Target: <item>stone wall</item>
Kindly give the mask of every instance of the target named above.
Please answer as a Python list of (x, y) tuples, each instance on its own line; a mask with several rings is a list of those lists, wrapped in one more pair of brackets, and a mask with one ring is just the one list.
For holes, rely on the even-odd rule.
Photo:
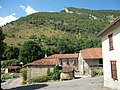
[(50, 68), (50, 72), (52, 72), (54, 67), (55, 66), (27, 66), (27, 80), (34, 78), (34, 77), (47, 75), (47, 71), (49, 67)]
[(63, 80), (68, 80), (74, 78), (73, 76), (73, 72), (65, 72), (60, 74), (60, 78)]

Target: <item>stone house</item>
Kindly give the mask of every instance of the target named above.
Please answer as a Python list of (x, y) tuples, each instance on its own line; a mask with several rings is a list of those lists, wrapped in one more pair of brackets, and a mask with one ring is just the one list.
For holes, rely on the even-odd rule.
[(78, 53), (74, 53), (76, 54), (56, 54), (46, 57), (50, 59), (50, 58), (53, 59), (51, 58), (56, 59), (59, 61), (59, 65), (63, 66), (61, 67), (71, 66), (75, 68), (76, 69), (78, 69)]
[(27, 78), (28, 80), (38, 76), (44, 76), (45, 75), (46, 76), (47, 75), (47, 71), (49, 67), (50, 68), (50, 72), (52, 72), (55, 65), (56, 66), (59, 62), (55, 59), (49, 59), (45, 58), (43, 59), (42, 59), (34, 61), (31, 63), (26, 64), (27, 70)]
[(90, 75), (90, 77), (93, 73), (94, 74), (103, 69), (102, 65), (103, 67), (102, 54), (102, 49), (100, 48), (90, 48), (82, 50), (81, 50), (79, 54), (79, 64), (78, 62), (79, 70), (81, 75)]
[(120, 17), (119, 17), (110, 24), (102, 31), (97, 35), (100, 36), (102, 40), (102, 47), (103, 61), (104, 77), (104, 86), (109, 87), (115, 90), (120, 90)]

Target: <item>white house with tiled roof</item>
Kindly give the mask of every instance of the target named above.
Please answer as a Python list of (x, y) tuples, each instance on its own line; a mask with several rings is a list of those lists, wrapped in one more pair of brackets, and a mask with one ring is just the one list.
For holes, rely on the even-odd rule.
[(79, 69), (81, 75), (86, 75), (90, 76), (97, 73), (101, 70), (103, 69), (103, 65), (102, 54), (102, 49), (100, 48), (90, 48), (82, 50), (81, 50), (79, 54), (79, 61), (78, 65)]
[(120, 90), (120, 17), (119, 17), (115, 20), (102, 31), (98, 34), (102, 39), (102, 47), (103, 61), (104, 77), (104, 86), (109, 87), (115, 90)]

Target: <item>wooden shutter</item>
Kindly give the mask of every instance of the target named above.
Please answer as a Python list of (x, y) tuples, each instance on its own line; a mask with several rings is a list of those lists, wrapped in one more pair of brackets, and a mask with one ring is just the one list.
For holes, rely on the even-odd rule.
[(113, 45), (113, 33), (109, 35), (108, 34), (109, 42), (109, 50), (114, 50)]
[(66, 64), (69, 65), (69, 61), (67, 60), (66, 59)]
[(76, 60), (72, 60), (72, 64), (75, 65), (76, 65)]
[(60, 62), (60, 65), (63, 65), (62, 59)]
[(117, 80), (117, 72), (116, 61), (111, 61), (111, 75), (114, 80)]

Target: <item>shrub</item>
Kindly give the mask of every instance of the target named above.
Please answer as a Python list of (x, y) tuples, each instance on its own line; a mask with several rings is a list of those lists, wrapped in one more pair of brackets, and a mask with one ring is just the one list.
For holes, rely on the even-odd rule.
[(1, 70), (1, 74), (4, 74), (6, 72), (3, 70)]
[(102, 76), (103, 74), (103, 70), (101, 70), (97, 72), (91, 74), (91, 77)]
[(19, 71), (21, 72), (23, 77), (23, 81), (26, 81), (27, 79), (27, 69), (25, 68), (23, 68)]
[(99, 76), (102, 76), (103, 74), (103, 70), (100, 70), (98, 73)]
[(47, 76), (51, 76), (50, 72), (50, 68), (48, 68), (47, 72)]
[(93, 77), (97, 76), (98, 73), (93, 73), (92, 72), (91, 77)]
[(13, 75), (13, 78), (19, 78), (20, 76), (20, 74), (18, 73), (13, 73), (12, 77)]
[(60, 78), (60, 73), (58, 67), (59, 66), (55, 66), (53, 70), (53, 80), (59, 80)]
[(38, 82), (38, 83), (42, 82), (46, 82), (50, 79), (49, 78), (48, 76), (39, 76), (34, 78), (30, 81), (34, 82)]
[(53, 74), (52, 79), (56, 81), (57, 79), (58, 81), (58, 78), (55, 74), (54, 76)]
[(11, 79), (11, 75), (8, 73), (6, 73), (2, 75), (2, 78), (6, 80), (7, 79)]

